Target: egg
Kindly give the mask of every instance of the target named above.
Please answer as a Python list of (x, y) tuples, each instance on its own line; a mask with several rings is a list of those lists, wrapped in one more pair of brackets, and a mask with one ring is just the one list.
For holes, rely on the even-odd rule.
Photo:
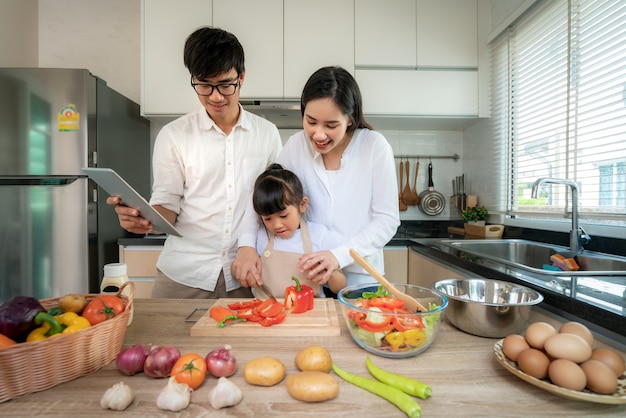
[(545, 378), (548, 374), (548, 369), (551, 362), (543, 351), (533, 348), (528, 348), (519, 353), (517, 361), (518, 367), (525, 373), (536, 378), (541, 379)]
[(597, 348), (592, 350), (591, 358), (598, 360), (609, 366), (618, 378), (622, 376), (626, 370), (626, 365), (623, 358), (616, 352), (610, 349), (604, 348)]
[(512, 334), (503, 339), (502, 345), (502, 349), (506, 357), (512, 361), (516, 362), (518, 357), (519, 353), (524, 350), (530, 348), (530, 347), (526, 340), (523, 336), (516, 334)]
[(556, 359), (566, 359), (577, 363), (581, 363), (589, 359), (591, 356), (592, 349), (583, 338), (578, 335), (572, 334), (557, 334), (545, 340), (544, 349), (548, 355)]
[(567, 322), (562, 324), (559, 330), (559, 333), (568, 333), (578, 335), (582, 337), (592, 348), (594, 344), (594, 339), (593, 335), (589, 329), (584, 325), (578, 322)]
[(557, 330), (550, 324), (545, 322), (534, 322), (527, 327), (525, 334), (525, 338), (529, 345), (532, 347), (540, 350), (544, 348), (544, 344), (547, 339), (557, 334)]
[(568, 389), (580, 391), (584, 389), (587, 384), (587, 380), (586, 375), (581, 366), (569, 360), (563, 359), (556, 359), (550, 363), (548, 370), (549, 377), (553, 384)]
[(599, 360), (590, 359), (581, 364), (580, 368), (584, 371), (587, 380), (586, 387), (593, 392), (601, 394), (612, 394), (617, 390), (618, 380), (611, 368)]

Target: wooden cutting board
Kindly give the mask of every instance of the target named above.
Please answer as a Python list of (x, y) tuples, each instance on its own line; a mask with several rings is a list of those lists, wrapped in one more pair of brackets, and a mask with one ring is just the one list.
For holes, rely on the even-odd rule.
[[(211, 317), (208, 311), (193, 325), (190, 332), (191, 336), (319, 336), (340, 336), (340, 325), (334, 298), (315, 298), (314, 309), (304, 313), (294, 314), (286, 312), (286, 319), (281, 323), (266, 328), (255, 322), (237, 322), (221, 328), (217, 326), (217, 322)], [(215, 306), (226, 306), (246, 299), (235, 299), (224, 298), (216, 300)], [(282, 299), (277, 300), (282, 303)]]

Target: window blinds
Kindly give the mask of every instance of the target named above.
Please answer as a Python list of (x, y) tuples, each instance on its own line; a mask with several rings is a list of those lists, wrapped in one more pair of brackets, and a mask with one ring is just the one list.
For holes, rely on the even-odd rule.
[(553, 177), (574, 180), (579, 184), (580, 215), (589, 223), (626, 226), (626, 1), (553, 0), (539, 3), (491, 44), (493, 118), (496, 147), (507, 167), (508, 177), (504, 179), (499, 209), (517, 218), (562, 219), (571, 211), (570, 192), (564, 185), (546, 185), (534, 200), (531, 196), (531, 186), (538, 177)]

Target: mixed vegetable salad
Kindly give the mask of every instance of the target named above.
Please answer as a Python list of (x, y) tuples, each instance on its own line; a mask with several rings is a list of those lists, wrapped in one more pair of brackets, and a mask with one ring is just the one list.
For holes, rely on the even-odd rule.
[[(353, 302), (355, 306), (363, 309), (355, 309), (348, 312), (349, 323), (354, 336), (366, 344), (380, 349), (394, 352), (412, 350), (420, 347), (426, 343), (434, 332), (440, 313), (434, 313), (420, 316), (404, 308), (404, 301), (392, 297), (381, 285), (375, 292), (363, 292), (362, 297)], [(434, 310), (440, 306), (429, 302), (428, 311)]]

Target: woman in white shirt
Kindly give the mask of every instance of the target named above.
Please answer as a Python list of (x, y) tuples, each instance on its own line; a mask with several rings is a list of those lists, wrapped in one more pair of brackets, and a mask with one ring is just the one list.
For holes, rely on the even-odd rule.
[(300, 177), (310, 202), (307, 214), (310, 221), (322, 224), (343, 236), (343, 244), (328, 251), (319, 251), (302, 256), (298, 266), (307, 272), (310, 279), (320, 276), (323, 282), (335, 269), (342, 268), (349, 285), (374, 281), (349, 255), (349, 249), (353, 248), (378, 270), (384, 274), (383, 248), (393, 237), (400, 223), (399, 217), (397, 181), (393, 151), (385, 137), (370, 126), (364, 119), (361, 94), (356, 81), (349, 72), (340, 67), (324, 67), (315, 72), (306, 83), (301, 98), (301, 109), (303, 117), (303, 130), (290, 137), (279, 156), (277, 162)]

